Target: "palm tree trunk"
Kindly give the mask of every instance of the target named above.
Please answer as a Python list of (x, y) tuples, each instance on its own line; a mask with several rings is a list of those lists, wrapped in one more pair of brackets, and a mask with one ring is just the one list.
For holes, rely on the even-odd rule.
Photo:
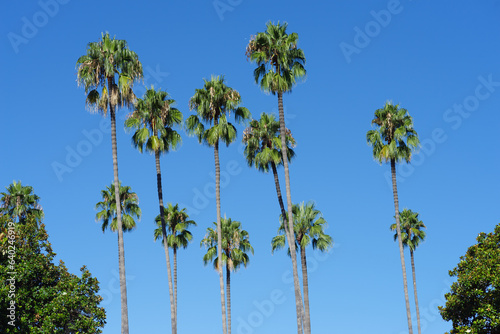
[[(116, 128), (116, 118), (115, 107), (111, 102), (111, 98), (109, 105), (110, 110), (111, 126), (112, 153), (115, 195), (117, 217), (118, 241), (119, 274), (120, 282), (121, 306), (121, 334), (129, 334), (128, 317), (127, 292), (126, 282), (125, 261), (123, 235), (121, 213), (121, 207), (119, 185), (117, 151)], [(113, 84), (113, 77), (108, 77), (108, 91), (111, 95)]]
[[(276, 190), (279, 204), (281, 210), (281, 214), (284, 220), (285, 220), (287, 215), (286, 214), (282, 197), (280, 184), (276, 166), (274, 162), (271, 162), (272, 169), (274, 177)], [(288, 228), (288, 224), (284, 223), (283, 225), (285, 229), (285, 235), (288, 236), (289, 232)]]
[(399, 215), (399, 205), (397, 189), (395, 160), (391, 158), (391, 167), (392, 181), (394, 201), (397, 233), (401, 262), (403, 276), (404, 290), (405, 299), (409, 332), (409, 334), (413, 334), (409, 297), (408, 292), (406, 270), (404, 256), (403, 246), (402, 242)]
[(174, 264), (173, 266), (174, 292), (174, 298), (175, 314), (175, 318), (176, 328), (177, 326), (177, 247), (174, 246), (173, 249)]
[[(280, 129), (280, 133), (282, 145), (282, 157), (284, 166), (286, 191), (288, 212), (288, 228), (289, 232), (287, 236), (288, 243), (290, 250), (292, 262), (295, 296), (296, 302), (297, 322), (298, 334), (302, 334), (303, 307), (303, 303), (300, 288), (300, 284), (299, 280), (295, 246), (295, 240), (293, 224), (292, 203), (291, 197), (290, 182), (287, 154), (285, 127), (282, 92), (278, 92), (279, 115)], [(304, 328), (304, 334), (310, 334), (310, 328)]]
[(155, 157), (157, 177), (157, 185), (160, 213), (162, 228), (163, 240), (163, 244), (166, 258), (167, 272), (170, 302), (171, 316), (171, 320), (172, 334), (176, 334), (176, 327), (175, 308), (173, 292), (172, 279), (171, 267), (169, 254), (169, 250), (167, 242), (166, 223), (165, 224), (164, 210), (162, 190), (162, 185), (160, 163), (160, 153), (157, 151), (155, 151)]
[(306, 258), (306, 252), (304, 247), (300, 247), (301, 257), (302, 272), (303, 282), (304, 306), (305, 316), (304, 323), (304, 327), (309, 328), (311, 331), (310, 316), (309, 302), (308, 283), (307, 265)]
[(416, 309), (417, 318), (418, 334), (421, 334), (420, 318), (418, 300), (417, 293), (416, 278), (415, 269), (414, 258), (414, 254), (412, 249), (410, 249), (411, 263), (412, 268), (413, 286), (414, 290), (414, 294)]
[(229, 334), (231, 334), (231, 304), (230, 285), (230, 272), (229, 267), (226, 263), (226, 288), (227, 308), (227, 323), (228, 321), (227, 332)]
[[(218, 145), (219, 144), (218, 139), (214, 145), (215, 170), (216, 178), (216, 194), (217, 228), (217, 243), (218, 267), (220, 286), (221, 304), (222, 320), (223, 334), (227, 334), (226, 311), (225, 299), (224, 292), (224, 281), (222, 267), (222, 242), (221, 219), (220, 190), (220, 169)], [(218, 124), (217, 120), (214, 121), (214, 127)]]

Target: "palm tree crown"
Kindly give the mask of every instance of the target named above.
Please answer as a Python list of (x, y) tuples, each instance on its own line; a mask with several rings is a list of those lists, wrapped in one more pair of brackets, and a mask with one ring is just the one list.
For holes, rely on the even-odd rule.
[(288, 25), (286, 22), (282, 24), (278, 22), (275, 26), (271, 21), (266, 24), (266, 31), (259, 33), (251, 38), (247, 46), (246, 51), (247, 58), (251, 61), (257, 63), (258, 67), (254, 71), (254, 78), (256, 83), (260, 83), (260, 87), (265, 91), (273, 94), (285, 92), (290, 92), (297, 79), (306, 76), (306, 71), (304, 67), (306, 60), (302, 49), (297, 48), (298, 38), (298, 33), (287, 34), (286, 31)]
[[(421, 228), (427, 228), (424, 224), (419, 218), (419, 213), (408, 209), (404, 209), (400, 214), (401, 234), (402, 242), (404, 247), (408, 247), (413, 252), (425, 238), (427, 233)], [(390, 227), (392, 231), (396, 231), (396, 223), (392, 223)], [(394, 234), (394, 240), (397, 240), (397, 233)]]
[(4, 214), (14, 221), (17, 217), (17, 223), (24, 223), (29, 215), (34, 217), (38, 221), (42, 221), (44, 214), (39, 202), (39, 196), (33, 193), (33, 188), (30, 186), (23, 186), (19, 180), (19, 182), (13, 181), (13, 183), (6, 187), (7, 192), (2, 192), (1, 195), (0, 213)]
[(143, 99), (137, 99), (133, 113), (129, 115), (125, 123), (125, 127), (137, 129), (132, 138), (132, 142), (137, 149), (142, 153), (144, 149), (150, 152), (157, 152), (164, 153), (176, 148), (181, 143), (181, 136), (171, 127), (182, 124), (182, 113), (176, 108), (172, 107), (175, 101), (171, 99), (166, 91), (156, 90), (152, 87), (145, 92)]
[(402, 161), (410, 162), (412, 153), (419, 145), (419, 140), (416, 132), (413, 127), (413, 121), (406, 109), (398, 107), (400, 105), (394, 105), (390, 102), (386, 102), (384, 108), (375, 111), (375, 118), (371, 121), (376, 127), (376, 129), (367, 131), (367, 141), (373, 148), (373, 157), (380, 162), (387, 162), (394, 160), (396, 163)]
[[(276, 166), (283, 164), (281, 148), (281, 139), (279, 133), (280, 124), (272, 114), (262, 113), (260, 120), (252, 120), (249, 125), (245, 130), (243, 136), (243, 141), (246, 145), (244, 153), (249, 166), (254, 166), (261, 171), (265, 172), (269, 171), (272, 163)], [(295, 155), (293, 148), (295, 145), (295, 140), (292, 135), (290, 130), (286, 128), (287, 152), (289, 162)]]
[[(196, 226), (196, 223), (192, 220), (190, 220), (185, 208), (179, 211), (179, 205), (177, 204), (173, 205), (170, 202), (164, 209), (164, 215), (168, 233), (167, 238), (167, 245), (171, 248), (186, 248), (192, 240), (192, 233), (188, 230), (189, 226)], [(161, 223), (161, 216), (159, 215), (154, 219), (157, 226), (154, 232), (154, 237), (155, 241), (163, 237)]]
[[(253, 247), (250, 245), (248, 232), (242, 229), (240, 221), (234, 221), (230, 218), (222, 218), (222, 264), (227, 266), (231, 271), (235, 271), (242, 265), (246, 267), (249, 262), (248, 252), (254, 253)], [(218, 268), (217, 245), (217, 225), (214, 221), (214, 228), (207, 228), (207, 233), (205, 237), (201, 242), (201, 246), (207, 247), (207, 252), (203, 257), (203, 261), (205, 265), (213, 261), (213, 265), (216, 270)]]
[(126, 41), (110, 37), (109, 33), (102, 33), (101, 38), (98, 42), (94, 42), (88, 43), (87, 49), (87, 53), (79, 58), (77, 62), (77, 78), (78, 84), (84, 86), (87, 96), (86, 103), (88, 108), (92, 111), (97, 111), (107, 114), (108, 106), (131, 106), (135, 98), (132, 88), (134, 81), (140, 79), (143, 75), (142, 64), (139, 62), (137, 54), (129, 49)]
[[(293, 214), (296, 249), (305, 248), (312, 243), (313, 249), (318, 249), (321, 251), (327, 251), (333, 244), (332, 237), (324, 233), (324, 229), (327, 223), (323, 217), (321, 212), (315, 208), (315, 204), (311, 201), (306, 204), (303, 201), (300, 205), (294, 204), (292, 210)], [(285, 236), (282, 234), (285, 230), (284, 225), (288, 219), (288, 217), (284, 220), (282, 215), (280, 215), (280, 226), (278, 230), (279, 235), (272, 239), (272, 251), (286, 247), (285, 246)], [(290, 256), (290, 251), (288, 248), (288, 253)]]
[[(186, 127), (189, 134), (196, 135), (200, 143), (204, 142), (210, 146), (214, 146), (216, 142), (221, 141), (228, 145), (236, 138), (236, 128), (227, 119), (232, 110), (238, 123), (250, 118), (250, 113), (247, 108), (242, 107), (238, 107), (241, 102), (241, 96), (237, 91), (227, 86), (224, 81), (224, 77), (216, 77), (212, 76), (211, 81), (205, 79), (203, 89), (196, 89), (194, 96), (190, 99), (189, 104), (191, 110), (196, 110), (197, 114), (189, 117), (186, 121)], [(210, 125), (209, 129), (205, 130), (203, 123)]]
[[(109, 227), (113, 233), (118, 229), (117, 223), (116, 210), (115, 189), (114, 184), (112, 184), (101, 191), (102, 200), (96, 204), (96, 209), (100, 210), (96, 215), (96, 221), (102, 221), (102, 231), (104, 232)], [(141, 214), (141, 210), (138, 204), (139, 201), (136, 193), (132, 192), (130, 186), (120, 186), (120, 198), (122, 213), (122, 231), (127, 232), (133, 230), (136, 226), (136, 219), (140, 221)]]

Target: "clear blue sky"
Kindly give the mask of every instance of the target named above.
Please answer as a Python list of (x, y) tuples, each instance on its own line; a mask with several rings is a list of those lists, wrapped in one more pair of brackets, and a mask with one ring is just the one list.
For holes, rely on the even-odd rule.
[[(409, 110), (424, 147), (410, 166), (398, 166), (398, 182), (401, 208), (416, 210), (427, 227), (428, 237), (415, 254), (423, 333), (443, 333), (452, 327), (436, 313), (452, 280), (447, 275), (481, 231), (490, 232), (499, 221), (500, 143), (498, 132), (500, 121), (500, 0), (439, 2), (419, 0), (383, 1), (299, 1), (225, 0), (211, 1), (62, 1), (5, 2), (1, 13), (2, 133), (0, 183), (2, 190), (15, 179), (33, 187), (41, 198), (50, 239), (57, 254), (75, 274), (84, 263), (99, 280), (108, 317), (104, 334), (119, 333), (120, 307), (116, 234), (102, 232), (95, 218), (94, 204), (100, 200), (100, 191), (113, 180), (110, 135), (102, 116), (85, 111), (85, 90), (76, 86), (76, 60), (86, 52), (86, 43), (98, 40), (102, 30), (127, 41), (145, 67), (146, 84), (167, 90), (187, 119), (189, 99), (210, 75), (224, 74), (228, 85), (240, 91), (244, 104), (257, 119), (261, 112), (277, 113), (277, 97), (262, 93), (253, 80), (254, 64), (247, 63), (244, 52), (250, 36), (264, 30), (266, 21), (288, 21), (290, 32), (296, 32), (307, 59), (307, 79), (284, 97), (287, 123), (298, 143), (296, 160), (291, 164), (292, 202), (314, 200), (329, 224), (328, 230), (336, 245), (326, 256), (308, 249), (312, 330), (316, 333), (362, 333), (403, 334), (407, 328), (399, 254), (389, 229), (394, 213), (392, 193), (387, 178), (390, 166), (376, 164), (365, 138), (375, 111), (389, 99)], [(291, 263), (284, 251), (271, 255), (270, 241), (277, 231), (279, 210), (272, 177), (247, 167), (242, 152), (240, 125), (237, 142), (221, 149), (221, 169), (231, 176), (222, 180), (222, 213), (242, 222), (256, 251), (249, 266), (232, 276), (233, 333), (294, 333), (295, 310), (290, 278)], [(203, 267), (200, 241), (216, 215), (213, 193), (213, 151), (182, 132), (183, 146), (161, 159), (165, 201), (183, 204), (199, 226), (193, 229), (194, 242), (179, 254), (179, 333), (221, 333), (218, 276), (211, 267)], [(153, 241), (154, 218), (158, 213), (154, 157), (135, 150), (122, 126), (127, 110), (120, 110), (118, 128), (119, 179), (139, 195), (143, 216), (136, 230), (125, 235), (130, 333), (169, 333), (169, 310), (165, 260), (161, 245)], [(54, 164), (66, 165), (71, 170), (57, 176)], [(263, 305), (274, 297), (273, 309), (262, 309)], [(146, 89), (137, 84), (136, 93), (141, 96)], [(93, 143), (85, 136), (92, 133)]]

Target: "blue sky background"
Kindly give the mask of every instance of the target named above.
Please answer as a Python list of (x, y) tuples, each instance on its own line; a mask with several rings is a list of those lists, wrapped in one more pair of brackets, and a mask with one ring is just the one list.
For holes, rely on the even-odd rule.
[[(376, 164), (365, 138), (375, 111), (389, 99), (409, 110), (424, 147), (409, 166), (397, 166), (400, 206), (419, 212), (429, 234), (415, 255), (423, 333), (443, 333), (451, 328), (437, 312), (452, 281), (448, 274), (480, 232), (490, 232), (498, 222), (500, 91), (500, 0), (468, 1), (281, 1), (243, 0), (197, 1), (40, 1), (4, 3), (0, 21), (2, 130), (0, 185), (3, 189), (16, 179), (35, 188), (45, 212), (45, 222), (54, 250), (74, 274), (84, 263), (99, 280), (107, 314), (106, 334), (120, 331), (120, 306), (116, 233), (102, 233), (93, 210), (103, 188), (113, 180), (109, 121), (86, 111), (84, 89), (76, 85), (76, 60), (86, 52), (86, 43), (98, 40), (103, 30), (126, 40), (144, 66), (145, 83), (136, 85), (135, 93), (141, 97), (147, 84), (167, 90), (187, 119), (189, 99), (210, 75), (225, 75), (228, 85), (241, 92), (243, 103), (257, 119), (262, 112), (277, 113), (277, 97), (264, 94), (253, 81), (254, 64), (247, 62), (244, 49), (251, 35), (264, 30), (266, 21), (288, 21), (290, 31), (299, 33), (299, 44), (306, 56), (307, 79), (284, 97), (287, 124), (298, 142), (297, 157), (291, 165), (292, 202), (314, 200), (329, 224), (328, 230), (336, 245), (327, 255), (308, 250), (311, 315), (313, 333), (366, 333), (401, 334), (407, 332), (406, 317), (398, 247), (389, 228), (394, 214), (392, 193), (388, 177), (390, 166)], [(222, 213), (242, 223), (256, 252), (249, 265), (232, 276), (233, 333), (293, 333), (296, 329), (290, 262), (284, 251), (271, 255), (270, 239), (277, 233), (279, 210), (272, 177), (247, 167), (240, 142), (244, 127), (239, 125), (237, 142), (220, 150), (221, 170), (230, 176), (222, 180)], [(181, 131), (183, 147), (161, 158), (165, 202), (180, 203), (197, 223), (192, 245), (179, 252), (178, 333), (221, 333), (221, 320), (218, 276), (211, 267), (203, 267), (200, 242), (216, 215), (213, 191), (213, 151)], [(139, 195), (143, 216), (136, 230), (125, 235), (130, 333), (170, 333), (169, 309), (165, 259), (161, 244), (153, 242), (154, 218), (158, 213), (154, 157), (135, 150), (122, 124), (128, 110), (120, 110), (117, 123), (119, 178)], [(54, 164), (66, 165), (71, 170), (57, 176)], [(93, 133), (93, 143), (84, 134)], [(74, 151), (80, 158), (68, 158)]]

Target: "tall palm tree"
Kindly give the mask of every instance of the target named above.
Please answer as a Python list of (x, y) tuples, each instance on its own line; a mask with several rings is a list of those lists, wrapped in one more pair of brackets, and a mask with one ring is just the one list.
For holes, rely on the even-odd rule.
[[(303, 284), (305, 318), (310, 320), (308, 281), (306, 251), (306, 247), (312, 243), (313, 249), (318, 249), (323, 252), (328, 250), (333, 244), (332, 237), (324, 233), (324, 228), (328, 222), (323, 218), (321, 212), (315, 208), (315, 204), (311, 201), (306, 204), (303, 202), (299, 205), (293, 205), (292, 210), (293, 214), (295, 241), (296, 248), (300, 249)], [(281, 223), (278, 232), (278, 236), (273, 238), (271, 243), (273, 252), (277, 249), (284, 248), (286, 243), (285, 236), (281, 233), (285, 232), (286, 220), (282, 214), (280, 218)], [(288, 254), (291, 255), (290, 248), (288, 248)]]
[[(201, 241), (201, 245), (207, 247), (207, 252), (203, 257), (203, 261), (205, 265), (213, 261), (213, 265), (215, 269), (219, 269), (222, 263), (226, 269), (226, 292), (227, 304), (228, 334), (231, 334), (231, 311), (230, 278), (231, 271), (236, 271), (242, 264), (245, 268), (249, 262), (248, 252), (255, 253), (249, 241), (248, 232), (242, 229), (240, 221), (234, 221), (230, 218), (224, 218), (221, 220), (222, 226), (222, 247), (217, 247), (218, 241), (217, 225), (215, 221), (213, 224), (215, 229), (208, 227), (206, 237)], [(221, 250), (221, 257), (218, 256), (220, 248)]]
[[(111, 132), (113, 168), (116, 202), (119, 202), (119, 186), (116, 133), (116, 107), (131, 106), (135, 98), (132, 88), (134, 82), (143, 76), (142, 65), (139, 60), (137, 54), (129, 49), (126, 41), (110, 37), (109, 33), (102, 33), (100, 41), (88, 43), (86, 53), (77, 60), (77, 80), (79, 85), (83, 85), (87, 94), (86, 103), (91, 112), (99, 112), (106, 116), (109, 110), (111, 122)], [(119, 268), (121, 299), (121, 334), (129, 334), (126, 280), (125, 268), (121, 211), (120, 204), (117, 208), (118, 237), (119, 243)]]
[[(192, 240), (192, 234), (188, 229), (190, 225), (196, 226), (196, 223), (192, 220), (190, 220), (185, 208), (179, 211), (179, 204), (173, 205), (170, 202), (164, 209), (164, 217), (166, 217), (167, 233), (167, 246), (173, 249), (173, 282), (174, 296), (175, 314), (176, 324), (177, 322), (177, 250), (181, 247), (185, 249)], [(161, 215), (158, 215), (155, 219), (157, 227), (154, 231), (154, 235), (155, 241), (161, 238), (163, 239), (163, 232), (161, 219)]]
[(125, 127), (136, 129), (133, 135), (132, 140), (133, 145), (142, 153), (144, 149), (149, 152), (154, 153), (155, 157), (157, 180), (157, 189), (165, 255), (166, 259), (169, 292), (171, 312), (171, 325), (173, 334), (177, 332), (175, 305), (173, 290), (171, 267), (167, 241), (166, 222), (165, 224), (162, 184), (160, 164), (160, 155), (176, 148), (181, 143), (181, 136), (171, 127), (182, 124), (182, 113), (177, 109), (171, 106), (176, 102), (170, 98), (167, 92), (159, 90), (157, 91), (152, 87), (146, 91), (143, 98), (137, 101), (133, 112), (127, 119), (125, 123)]
[[(419, 214), (408, 209), (404, 209), (400, 214), (401, 235), (403, 246), (409, 248), (410, 252), (412, 271), (413, 284), (417, 318), (418, 333), (421, 334), (420, 318), (418, 301), (415, 270), (414, 257), (414, 252), (420, 243), (420, 242), (424, 240), (426, 236), (426, 232), (420, 229), (427, 228), (419, 218)], [(392, 223), (390, 227), (392, 231), (396, 230), (396, 223)], [(396, 232), (394, 235), (394, 240), (396, 241), (398, 237)]]
[[(282, 215), (286, 217), (286, 211), (283, 202), (277, 170), (277, 166), (283, 164), (281, 149), (281, 140), (279, 134), (280, 125), (273, 115), (262, 113), (260, 120), (252, 120), (243, 135), (243, 143), (246, 144), (244, 153), (249, 166), (254, 166), (259, 170), (266, 173), (271, 169), (273, 173), (278, 200)], [(286, 137), (288, 161), (290, 161), (295, 155), (293, 148), (295, 145), (295, 140), (292, 135), (290, 130), (286, 128)], [(284, 226), (287, 230), (287, 225)]]
[[(285, 174), (285, 180), (287, 200), (287, 207), (289, 220), (288, 225), (289, 232), (287, 237), (289, 246), (292, 250), (292, 254), (295, 254), (292, 231), (293, 230), (292, 213), (292, 204), (286, 142), (286, 130), (283, 103), (283, 93), (291, 91), (297, 79), (305, 77), (306, 71), (304, 67), (306, 60), (302, 49), (297, 48), (298, 38), (298, 33), (286, 34), (287, 23), (280, 24), (279, 21), (276, 25), (269, 21), (266, 25), (266, 32), (261, 32), (251, 38), (246, 49), (246, 54), (249, 60), (256, 63), (258, 67), (254, 71), (254, 76), (255, 82), (260, 84), (261, 89), (278, 96), (278, 102), (280, 129), (280, 134), (282, 145), (282, 156)], [(297, 322), (298, 334), (302, 333), (302, 297), (300, 291), (297, 262), (296, 257), (292, 256), (293, 273), (295, 294), (297, 315)], [(309, 319), (304, 319), (304, 333), (310, 334)]]
[(390, 162), (391, 167), (396, 226), (401, 262), (403, 278), (409, 334), (413, 334), (409, 301), (405, 262), (404, 257), (399, 215), (399, 204), (396, 179), (396, 163), (403, 161), (410, 162), (412, 153), (419, 145), (419, 140), (416, 132), (413, 127), (413, 121), (406, 109), (398, 107), (400, 105), (394, 105), (390, 102), (386, 102), (384, 108), (376, 110), (374, 119), (372, 121), (376, 128), (368, 131), (366, 136), (368, 144), (373, 147), (373, 156), (379, 163), (386, 162)]
[(39, 203), (40, 197), (33, 193), (33, 188), (30, 186), (23, 186), (21, 182), (12, 181), (14, 182), (7, 187), (6, 188), (7, 192), (0, 193), (1, 197), (0, 202), (0, 213), (7, 215), (15, 222), (20, 223), (25, 223), (28, 215), (31, 215), (35, 217), (37, 221), (41, 221), (43, 218), (43, 211)]
[[(204, 142), (208, 145), (214, 147), (214, 152), (216, 183), (216, 204), (218, 241), (218, 245), (222, 244), (221, 233), (221, 218), (219, 145), (220, 141), (228, 145), (236, 139), (236, 128), (227, 120), (232, 111), (237, 122), (241, 122), (251, 117), (250, 112), (245, 107), (238, 107), (241, 102), (241, 96), (237, 91), (227, 86), (224, 81), (224, 77), (212, 77), (210, 81), (204, 79), (204, 87), (201, 89), (196, 89), (195, 93), (189, 102), (191, 110), (196, 110), (196, 115), (191, 115), (186, 121), (186, 128), (189, 134), (196, 135), (200, 143)], [(221, 305), (223, 333), (227, 334), (226, 310), (224, 294), (224, 282), (221, 262), (221, 247), (217, 247), (219, 264), (218, 266), (221, 300)], [(211, 127), (206, 130), (203, 124), (204, 123)]]
[[(112, 184), (101, 191), (102, 200), (96, 204), (96, 209), (100, 210), (96, 215), (96, 221), (101, 221), (102, 223), (101, 227), (103, 232), (109, 227), (112, 232), (117, 232), (118, 228), (117, 209), (114, 184)], [(120, 200), (120, 206), (122, 209), (122, 232), (128, 232), (136, 228), (136, 219), (140, 221), (141, 214), (141, 210), (138, 204), (139, 202), (137, 194), (131, 191), (131, 186), (122, 186), (120, 183), (120, 192), (119, 196)]]

